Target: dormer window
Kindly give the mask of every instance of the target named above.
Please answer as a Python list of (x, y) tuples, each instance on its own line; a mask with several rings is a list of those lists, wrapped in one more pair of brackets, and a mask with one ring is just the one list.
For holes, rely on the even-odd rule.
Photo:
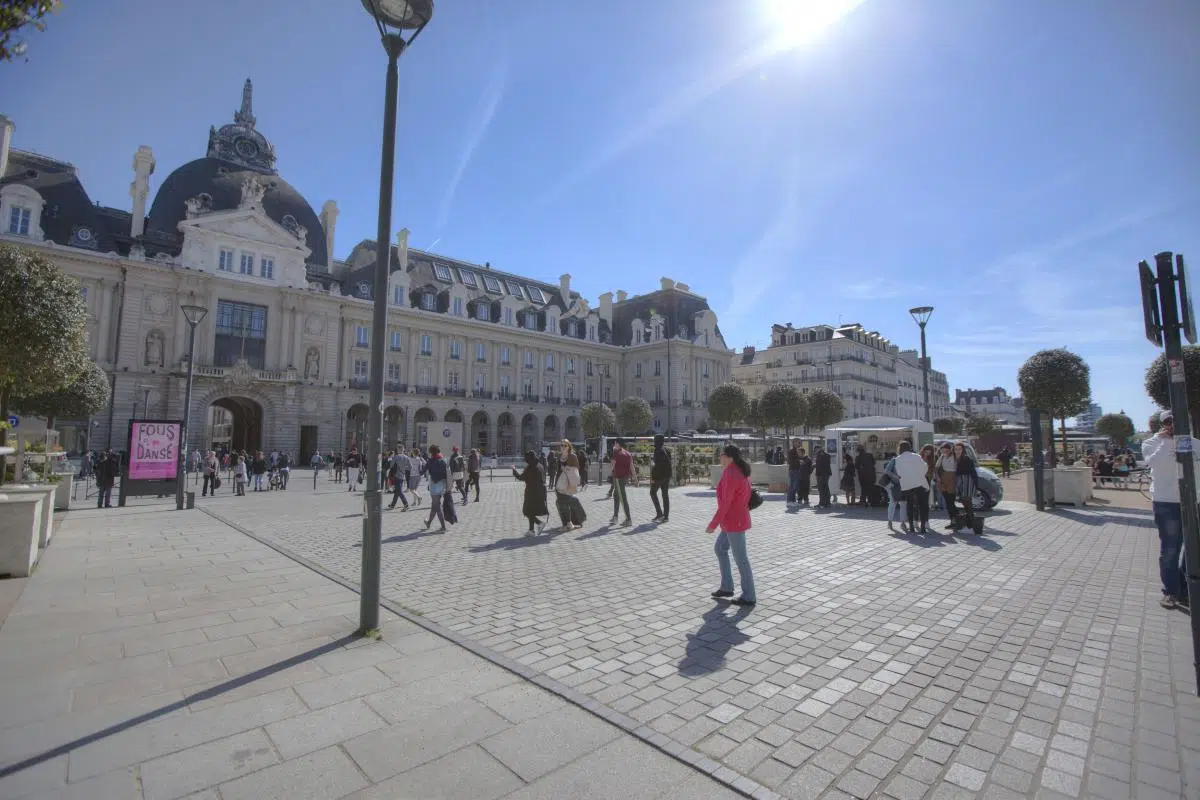
[(503, 289), (498, 279), (485, 275), (483, 278), (484, 284), (486, 291), (496, 294), (503, 294)]
[(263, 256), (260, 261), (260, 277), (267, 279), (273, 279), (274, 266), (274, 262), (273, 258)]
[(393, 289), (393, 304), (401, 306), (405, 304), (404, 290), (404, 286), (395, 286)]
[(240, 274), (253, 276), (255, 271), (254, 268), (255, 256), (253, 253), (243, 252), (240, 259)]
[(577, 337), (577, 323), (574, 319), (567, 322), (567, 335), (573, 337)]
[(464, 300), (460, 297), (454, 297), (452, 303), (452, 314), (456, 316), (464, 316)]
[(436, 310), (437, 302), (436, 295), (432, 292), (424, 292), (421, 296), (420, 306), (423, 310), (432, 311)]
[(25, 207), (15, 205), (11, 207), (8, 232), (12, 234), (25, 236), (29, 235), (30, 224), (32, 216), (32, 209)]
[(434, 263), (434, 274), (436, 279), (447, 283), (451, 283), (454, 281), (449, 267), (444, 264), (438, 263)]
[(507, 288), (510, 295), (524, 299), (524, 294), (521, 285), (513, 281), (507, 281)]
[(477, 304), (475, 311), (475, 316), (478, 321), (490, 322), (490, 305), (480, 302), (482, 303)]
[(233, 272), (235, 254), (232, 249), (221, 248), (219, 252), (218, 269), (220, 271)]
[(478, 285), (475, 273), (473, 271), (459, 268), (458, 272), (463, 284), (471, 288), (478, 288)]
[(527, 312), (524, 319), (526, 329), (531, 330), (537, 330), (537, 322), (536, 315), (531, 312)]
[(530, 299), (536, 303), (543, 304), (547, 302), (541, 290), (536, 287), (528, 286), (527, 289)]

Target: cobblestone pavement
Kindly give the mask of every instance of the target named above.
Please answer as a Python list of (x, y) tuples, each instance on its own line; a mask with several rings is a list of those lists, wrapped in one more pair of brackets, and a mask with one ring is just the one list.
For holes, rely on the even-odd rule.
[[(630, 491), (635, 527), (607, 527), (611, 506), (594, 485), (581, 497), (590, 519), (581, 531), (525, 539), (518, 484), (499, 481), (484, 486), (484, 503), (460, 508), (460, 523), (445, 535), (424, 531), (423, 511), (387, 512), (383, 547), (384, 595), (527, 665), (791, 798), (1076, 797), (1150, 800), (1200, 797), (1200, 704), (1195, 695), (1187, 615), (1157, 606), (1157, 536), (1145, 511), (1064, 509), (1047, 515), (1013, 502), (988, 515), (984, 537), (889, 535), (879, 510), (788, 511), (773, 495), (755, 514), (749, 544), (760, 604), (750, 612), (709, 600), (718, 575), (705, 525), (714, 506), (712, 492), (697, 488), (672, 491), (671, 523), (656, 527), (646, 489)], [(321, 489), (208, 500), (207, 508), (353, 581), (359, 576), (361, 496), (323, 483)]]

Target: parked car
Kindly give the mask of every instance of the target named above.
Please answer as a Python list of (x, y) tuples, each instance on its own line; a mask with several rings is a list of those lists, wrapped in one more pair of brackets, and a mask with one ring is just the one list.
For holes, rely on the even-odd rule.
[[(989, 469), (977, 465), (976, 471), (977, 477), (977, 486), (973, 503), (973, 508), (977, 511), (985, 511), (992, 508), (1003, 499), (1004, 490), (1002, 481), (996, 473)], [(968, 454), (978, 465), (979, 458), (971, 443), (964, 440), (943, 439), (935, 442), (935, 446), (939, 449), (944, 445), (964, 444)]]

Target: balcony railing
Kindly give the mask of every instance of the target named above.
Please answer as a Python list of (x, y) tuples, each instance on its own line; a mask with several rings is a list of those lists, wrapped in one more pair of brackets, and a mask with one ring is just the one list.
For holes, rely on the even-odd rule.
[(438, 395), (438, 389), (434, 386), (415, 386), (415, 394), (430, 395)]
[(446, 388), (443, 393), (445, 396), (458, 397), (466, 397), (466, 389), (460, 388)]
[(558, 404), (562, 402), (562, 399), (547, 395), (542, 397), (541, 402), (547, 404)]
[(539, 398), (537, 395), (527, 394), (522, 394), (520, 399), (524, 402), (535, 403), (539, 402)]
[[(221, 380), (238, 376), (244, 376), (252, 381), (290, 383), (300, 381), (300, 372), (293, 368), (278, 370), (256, 369), (243, 360), (239, 360), (234, 366), (221, 366), (196, 364), (194, 368), (194, 376)], [(186, 359), (184, 359), (181, 371), (186, 371)]]
[(563, 401), (567, 406), (578, 407), (581, 405), (581, 400), (578, 398), (568, 398)]
[(393, 393), (406, 393), (408, 388), (407, 385), (399, 381), (390, 380), (385, 382), (385, 391)]
[(352, 377), (349, 381), (349, 385), (351, 389), (365, 390), (370, 388), (370, 381), (368, 377)]

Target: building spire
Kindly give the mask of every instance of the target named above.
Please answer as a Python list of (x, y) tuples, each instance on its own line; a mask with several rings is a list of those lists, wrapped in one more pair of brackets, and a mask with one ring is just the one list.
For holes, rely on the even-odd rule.
[(241, 107), (239, 111), (235, 112), (234, 119), (235, 123), (240, 124), (252, 129), (254, 128), (256, 120), (252, 112), (252, 93), (253, 89), (251, 80), (247, 78), (243, 87)]

